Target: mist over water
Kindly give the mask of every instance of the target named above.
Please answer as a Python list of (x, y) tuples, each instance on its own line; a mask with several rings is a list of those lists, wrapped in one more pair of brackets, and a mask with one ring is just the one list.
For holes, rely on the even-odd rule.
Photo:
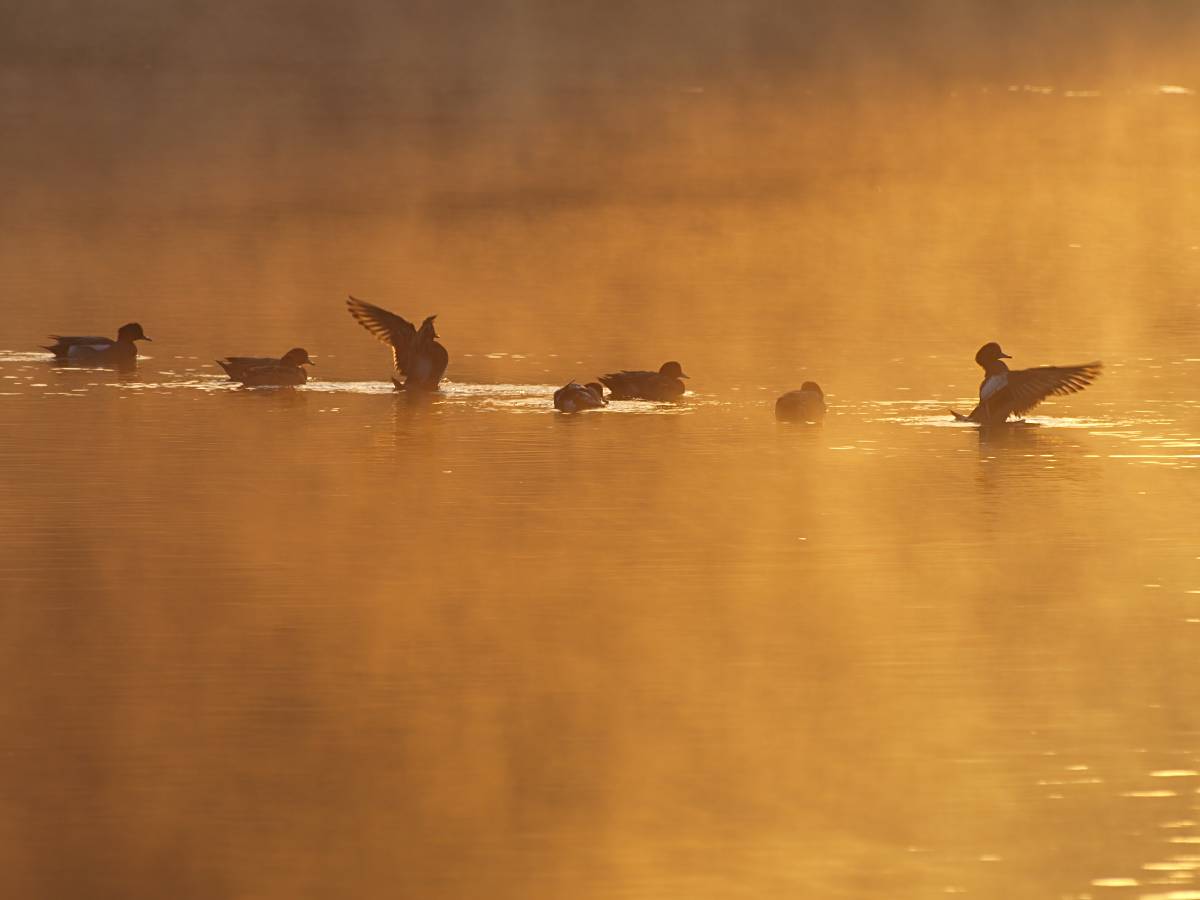
[[(72, 4), (11, 10), (0, 40), (3, 318), (0, 331), (0, 867), (9, 891), (24, 897), (943, 897), (1198, 897), (1196, 649), (1200, 612), (1196, 463), (1200, 456), (1200, 207), (1189, 188), (1200, 144), (1199, 12), (1189, 3), (570, 4)], [(997, 339), (1019, 367), (1105, 361), (1096, 385), (1036, 409), (1028, 426), (988, 435), (949, 420), (978, 396), (976, 349)], [(432, 313), (451, 358), (443, 392), (423, 399), (392, 391), (389, 353), (344, 312), (349, 292), (416, 320)], [(556, 386), (674, 359), (692, 376), (682, 404), (622, 403), (573, 417), (551, 410)], [(52, 368), (38, 348), (47, 333), (112, 334), (133, 320), (152, 337), (135, 373)], [(241, 390), (213, 362), (228, 354), (279, 355), (297, 345), (314, 355), (313, 380), (297, 390)], [(775, 423), (773, 399), (809, 379), (824, 387), (831, 411), (816, 429)]]

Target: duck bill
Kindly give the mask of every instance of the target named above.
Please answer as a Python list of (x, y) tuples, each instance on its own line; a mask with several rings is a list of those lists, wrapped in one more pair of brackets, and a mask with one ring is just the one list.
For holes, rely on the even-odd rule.
[(1010, 355), (1003, 352), (999, 354), (999, 358), (1005, 359), (1009, 359), (1014, 358)]

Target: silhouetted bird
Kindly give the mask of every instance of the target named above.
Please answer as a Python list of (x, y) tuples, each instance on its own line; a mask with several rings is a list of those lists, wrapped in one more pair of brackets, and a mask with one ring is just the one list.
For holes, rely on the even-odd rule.
[(304, 385), (307, 380), (307, 374), (302, 366), (306, 364), (315, 365), (304, 348), (292, 348), (281, 358), (240, 357), (232, 356), (217, 361), (233, 381), (240, 382), (248, 386), (285, 386)]
[(57, 343), (43, 347), (55, 355), (55, 361), (84, 365), (121, 365), (130, 366), (136, 362), (137, 352), (135, 341), (142, 340), (150, 341), (139, 323), (128, 323), (119, 328), (117, 339), (93, 336), (69, 336), (49, 335)]
[(815, 382), (808, 381), (803, 383), (800, 389), (787, 392), (778, 398), (775, 405), (775, 414), (777, 419), (787, 421), (805, 421), (810, 422), (822, 419), (827, 411), (822, 390)]
[(685, 393), (686, 388), (681, 379), (688, 378), (678, 362), (670, 361), (663, 364), (658, 372), (642, 371), (623, 371), (600, 376), (599, 381), (611, 391), (610, 400), (644, 399), (658, 401), (674, 401)]
[(981, 347), (974, 360), (985, 370), (985, 378), (980, 385), (980, 403), (967, 417), (951, 410), (957, 421), (968, 421), (983, 425), (999, 425), (1005, 423), (1011, 415), (1020, 415), (1033, 408), (1049, 396), (1070, 394), (1081, 390), (1090, 384), (1099, 376), (1102, 364), (1098, 362), (1069, 366), (1045, 366), (1011, 372), (1002, 360), (1012, 358), (1002, 351), (998, 343), (990, 342)]
[(582, 410), (600, 408), (608, 403), (603, 396), (603, 388), (601, 384), (593, 382), (583, 385), (576, 382), (571, 382), (554, 392), (554, 405), (556, 409), (569, 413), (577, 412)]
[(393, 376), (393, 382), (397, 389), (436, 391), (448, 364), (448, 353), (437, 341), (438, 336), (433, 325), (436, 316), (430, 316), (425, 319), (419, 329), (400, 316), (351, 296), (347, 302), (349, 312), (363, 327), (392, 348), (395, 370), (406, 377), (404, 383)]

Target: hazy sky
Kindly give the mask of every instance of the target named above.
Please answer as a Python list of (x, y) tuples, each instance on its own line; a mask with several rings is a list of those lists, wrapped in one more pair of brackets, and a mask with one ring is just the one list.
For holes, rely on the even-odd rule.
[(529, 0), (416, 2), (280, 0), (205, 3), (192, 0), (64, 0), (60, 2), (11, 4), (0, 37), (5, 67), (121, 64), (173, 68), (261, 65), (294, 66), (336, 80), (357, 69), (382, 65), (415, 77), (485, 77), (517, 84), (523, 79), (599, 80), (644, 75), (724, 77), (864, 68), (958, 77), (1046, 77), (1056, 72), (1102, 75), (1129, 66), (1150, 75), (1160, 66), (1193, 65), (1200, 6), (1186, 0), (852, 0), (813, 2), (786, 0), (638, 2)]
[[(254, 196), (268, 179), (289, 181), (271, 196), (371, 200), (401, 184), (412, 189), (444, 177), (507, 184), (526, 170), (568, 166), (573, 180), (601, 171), (606, 185), (628, 173), (631, 161), (649, 140), (704, 153), (708, 143), (742, 137), (739, 160), (772, 155), (768, 132), (782, 121), (797, 136), (845, 126), (856, 134), (929, 131), (896, 104), (925, 96), (935, 104), (955, 90), (1029, 83), (1113, 93), (1163, 83), (1188, 85), (1199, 72), (1200, 4), (1183, 0), (914, 0), (616, 2), (612, 0), (386, 1), (381, 0), (205, 2), (192, 0), (62, 0), (9, 5), (0, 32), (0, 120), (9, 138), (0, 149), (8, 215), (25, 203), (86, 203), (99, 208), (199, 197), (205, 205)], [(875, 108), (873, 122), (834, 97)]]

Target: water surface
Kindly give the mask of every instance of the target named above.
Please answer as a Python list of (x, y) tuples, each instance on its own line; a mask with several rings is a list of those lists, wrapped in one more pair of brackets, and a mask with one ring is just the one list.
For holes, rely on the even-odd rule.
[[(1145, 92), (1080, 98), (999, 88), (896, 113), (923, 126), (893, 133), (881, 108), (821, 127), (847, 154), (819, 150), (781, 103), (739, 109), (688, 93), (664, 130), (614, 154), (628, 163), (611, 187), (584, 166), (572, 191), (570, 124), (556, 118), (551, 174), (509, 160), (495, 121), (454, 165), (430, 153), (424, 186), (457, 166), (473, 175), (461, 189), (327, 207), (269, 203), (280, 184), (236, 180), (216, 199), (182, 180), (139, 200), (49, 186), (0, 248), (7, 309), (0, 331), (0, 724), (0, 865), (11, 890), (26, 897), (813, 897), (1198, 897), (1200, 556), (1196, 535), (1200, 441), (1197, 208), (1174, 179), (1197, 138), (1194, 98)], [(1105, 375), (1087, 392), (1039, 408), (1028, 426), (990, 435), (949, 420), (977, 391), (976, 348), (999, 339), (1020, 365), (1106, 361)], [(432, 312), (453, 358), (445, 391), (420, 400), (390, 390), (387, 353), (340, 308), (348, 291), (418, 319)], [(626, 403), (571, 418), (553, 413), (549, 394), (564, 381), (681, 359), (693, 390), (679, 406)], [(52, 368), (36, 347), (44, 332), (107, 332), (136, 318), (154, 339), (135, 374)], [(241, 390), (219, 379), (218, 355), (280, 353), (298, 344), (315, 355), (314, 382), (298, 390)], [(826, 387), (831, 413), (816, 429), (775, 423), (773, 398), (811, 378)], [(379, 149), (341, 147), (363, 167)], [(477, 167), (486, 149), (512, 166)]]

